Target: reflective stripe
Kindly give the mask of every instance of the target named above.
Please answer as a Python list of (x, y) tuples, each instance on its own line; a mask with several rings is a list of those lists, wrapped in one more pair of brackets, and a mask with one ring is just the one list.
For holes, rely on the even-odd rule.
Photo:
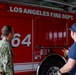
[(29, 62), (27, 63), (14, 63), (14, 71), (17, 72), (25, 72), (32, 71), (36, 71), (37, 67), (39, 63), (40, 62), (33, 62), (35, 63)]

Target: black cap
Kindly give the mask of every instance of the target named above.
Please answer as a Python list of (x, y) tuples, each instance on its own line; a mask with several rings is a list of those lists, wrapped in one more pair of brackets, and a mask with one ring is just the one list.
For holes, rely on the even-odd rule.
[(76, 23), (74, 23), (69, 30), (73, 30), (71, 31), (76, 32)]

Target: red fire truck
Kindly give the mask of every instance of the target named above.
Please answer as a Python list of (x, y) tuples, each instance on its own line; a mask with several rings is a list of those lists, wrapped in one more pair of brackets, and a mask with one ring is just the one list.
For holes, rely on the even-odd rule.
[[(55, 72), (66, 63), (66, 58), (64, 58), (64, 53), (62, 51), (63, 48), (68, 48), (72, 44), (72, 40), (70, 36), (70, 33), (69, 28), (70, 28), (72, 24), (76, 22), (76, 15), (74, 14), (69, 13), (65, 12), (55, 11), (57, 10), (52, 10), (48, 8), (46, 8), (39, 6), (28, 5), (24, 4), (10, 3), (1, 2), (0, 5), (0, 29), (5, 25), (11, 25), (14, 29), (14, 38), (11, 43), (13, 48), (14, 58), (14, 67), (15, 75), (54, 75)], [(2, 36), (1, 33), (0, 35)]]

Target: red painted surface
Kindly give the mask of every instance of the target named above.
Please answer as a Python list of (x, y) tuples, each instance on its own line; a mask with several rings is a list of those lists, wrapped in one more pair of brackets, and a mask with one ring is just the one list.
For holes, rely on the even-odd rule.
[[(76, 22), (76, 14), (67, 13), (53, 10), (49, 9), (41, 8), (40, 7), (28, 6), (13, 4), (7, 4), (1, 5), (4, 3), (0, 4), (0, 31), (1, 29), (4, 25), (11, 25), (14, 29), (15, 37), (12, 41), (13, 50), (14, 54), (15, 73), (17, 75), (27, 74), (26, 75), (29, 73), (30, 74), (34, 72), (36, 72), (36, 68), (38, 68), (34, 65), (36, 65), (44, 58), (45, 58), (46, 55), (50, 54), (50, 50), (49, 52), (48, 49), (51, 50), (51, 49), (55, 50), (55, 52), (61, 55), (63, 54), (61, 50), (63, 49), (61, 48), (68, 47), (72, 44), (72, 40), (70, 36), (70, 32), (69, 29), (74, 22)], [(41, 49), (45, 49), (44, 50), (43, 52), (41, 56), (40, 52), (41, 54)], [(40, 57), (36, 58), (36, 56), (37, 55)]]

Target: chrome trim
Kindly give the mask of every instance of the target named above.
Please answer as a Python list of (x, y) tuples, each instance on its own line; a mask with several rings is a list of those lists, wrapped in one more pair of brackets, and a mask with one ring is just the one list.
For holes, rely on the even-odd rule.
[(38, 75), (39, 71), (40, 65), (38, 65), (37, 70), (37, 71), (36, 75)]

